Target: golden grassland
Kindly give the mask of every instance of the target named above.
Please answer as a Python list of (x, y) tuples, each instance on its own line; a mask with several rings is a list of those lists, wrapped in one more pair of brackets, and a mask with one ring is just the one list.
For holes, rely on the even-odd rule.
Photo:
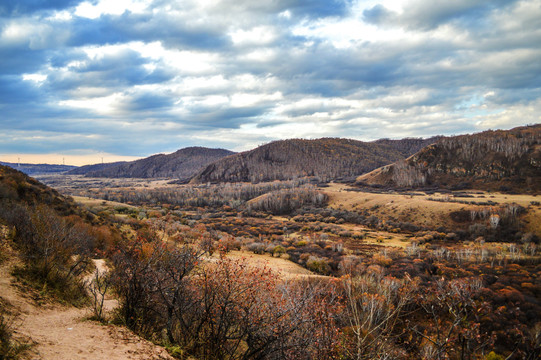
[(271, 255), (262, 255), (240, 250), (241, 251), (232, 251), (227, 254), (227, 257), (235, 260), (240, 259), (244, 259), (249, 265), (259, 267), (266, 267), (271, 269), (275, 272), (282, 278), (286, 280), (290, 280), (308, 277), (317, 277), (320, 275), (317, 275), (297, 264), (292, 262), (285, 258), (279, 257), (275, 257)]
[[(517, 204), (529, 209), (525, 219), (527, 223), (527, 230), (541, 236), (541, 209), (539, 205), (532, 205), (532, 202), (541, 201), (541, 197), (533, 195), (495, 193), (474, 190), (461, 192), (472, 197), (456, 197), (452, 194), (443, 193), (427, 194), (418, 191), (412, 192), (416, 195), (395, 193), (375, 193), (347, 191), (353, 187), (342, 184), (331, 183), (330, 186), (322, 189), (329, 197), (329, 208), (342, 209), (351, 211), (358, 210), (368, 210), (375, 215), (384, 219), (394, 218), (398, 221), (413, 223), (417, 225), (435, 228), (439, 226), (451, 227), (456, 225), (451, 219), (450, 214), (455, 211), (480, 209), (493, 206), (495, 207), (507, 204)], [(489, 201), (494, 202), (494, 205), (485, 205)]]
[(113, 201), (109, 201), (79, 196), (72, 196), (75, 202), (86, 207), (93, 208), (105, 208), (124, 207), (136, 209), (137, 207), (127, 204)]

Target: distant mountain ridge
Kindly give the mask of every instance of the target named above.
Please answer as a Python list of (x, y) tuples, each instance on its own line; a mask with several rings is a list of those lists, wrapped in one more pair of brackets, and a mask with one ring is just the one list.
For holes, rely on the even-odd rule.
[(119, 161), (121, 162), (105, 163), (86, 165), (82, 166), (69, 171), (70, 176), (71, 175), (85, 175), (92, 172), (98, 172), (108, 168), (118, 166), (127, 162), (123, 161)]
[(74, 170), (69, 174), (81, 174), (87, 177), (128, 178), (166, 178), (189, 179), (208, 164), (235, 153), (231, 151), (223, 149), (214, 149), (202, 147), (187, 147), (168, 155), (162, 154), (154, 155), (146, 158), (134, 161), (108, 164), (103, 164), (91, 165)]
[(258, 147), (252, 150), (227, 157), (210, 164), (192, 179), (192, 183), (219, 182), (255, 182), (292, 179), (298, 177), (313, 176), (318, 177), (323, 181), (328, 181), (343, 178), (353, 177), (372, 170), (380, 166), (405, 158), (435, 140), (429, 139), (382, 140), (374, 142), (364, 142), (355, 140), (338, 138), (322, 138), (313, 140), (294, 139), (275, 141)]
[(420, 187), (432, 185), (451, 188), (470, 187), (495, 190), (504, 189), (527, 191), (541, 191), (541, 124), (520, 127), (509, 130), (490, 130), (475, 134), (442, 138), (434, 144), (424, 148), (414, 155), (405, 160), (377, 169), (370, 173), (360, 176), (357, 180), (357, 184), (373, 185), (393, 187)]
[(55, 174), (66, 172), (77, 168), (77, 166), (68, 165), (48, 164), (36, 164), (18, 163), (0, 162), (0, 166), (1, 165), (7, 166), (22, 172), (30, 176), (36, 175), (40, 175)]

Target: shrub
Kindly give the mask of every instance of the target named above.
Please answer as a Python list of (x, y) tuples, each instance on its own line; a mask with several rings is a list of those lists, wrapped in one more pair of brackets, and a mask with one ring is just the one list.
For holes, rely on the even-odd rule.
[(276, 255), (280, 256), (280, 255), (285, 253), (286, 252), (285, 248), (280, 245), (279, 245), (275, 247), (273, 251), (273, 253), (276, 257)]
[(304, 253), (300, 255), (299, 260), (302, 263), (304, 263), (309, 259), (311, 255), (308, 253)]
[(485, 360), (504, 360), (504, 357), (495, 353), (496, 352), (492, 351), (487, 355), (486, 354)]
[(82, 305), (86, 300), (86, 295), (83, 284), (79, 277), (86, 269), (90, 261), (89, 256), (93, 249), (94, 239), (83, 222), (71, 223), (57, 215), (55, 211), (46, 206), (28, 207), (19, 206), (13, 208), (9, 214), (8, 220), (16, 229), (15, 242), (20, 251), (25, 264), (15, 269), (14, 274), (18, 279), (37, 289), (44, 289), (59, 300), (78, 306)]
[(389, 258), (382, 254), (374, 254), (373, 258), (373, 262), (381, 266), (386, 267), (392, 264), (392, 259)]
[(330, 267), (326, 259), (314, 256), (310, 256), (306, 262), (306, 265), (308, 269), (319, 274), (326, 275), (330, 273)]
[(256, 254), (263, 254), (265, 250), (266, 247), (264, 243), (256, 242), (249, 244), (247, 247), (248, 250), (251, 251)]

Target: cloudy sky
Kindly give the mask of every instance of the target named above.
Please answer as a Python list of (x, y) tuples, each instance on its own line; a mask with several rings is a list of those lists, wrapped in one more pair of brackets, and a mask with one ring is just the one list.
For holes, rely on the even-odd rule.
[(196, 145), (243, 151), (276, 139), (293, 138), (345, 137), (363, 140), (460, 134), (541, 122), (541, 0), (400, 0), (396, 1), (312, 0), (4, 0), (0, 1), (0, 161), (44, 162), (81, 164), (139, 157)]

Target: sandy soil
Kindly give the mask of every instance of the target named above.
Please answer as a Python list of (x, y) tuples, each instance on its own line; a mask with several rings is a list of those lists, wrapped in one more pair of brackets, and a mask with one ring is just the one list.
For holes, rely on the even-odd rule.
[[(11, 304), (13, 308), (19, 315), (15, 323), (15, 338), (33, 345), (26, 355), (27, 359), (49, 359), (53, 360), (84, 359), (105, 359), (109, 360), (134, 359), (140, 360), (147, 359), (172, 359), (164, 349), (138, 337), (128, 330), (123, 328), (111, 325), (105, 325), (84, 319), (92, 313), (89, 308), (81, 309), (56, 305), (39, 306), (14, 285), (10, 270), (17, 262), (14, 256), (0, 265), (0, 296)], [(103, 270), (103, 261), (97, 261), (97, 268)], [(115, 304), (108, 300), (107, 308)]]

